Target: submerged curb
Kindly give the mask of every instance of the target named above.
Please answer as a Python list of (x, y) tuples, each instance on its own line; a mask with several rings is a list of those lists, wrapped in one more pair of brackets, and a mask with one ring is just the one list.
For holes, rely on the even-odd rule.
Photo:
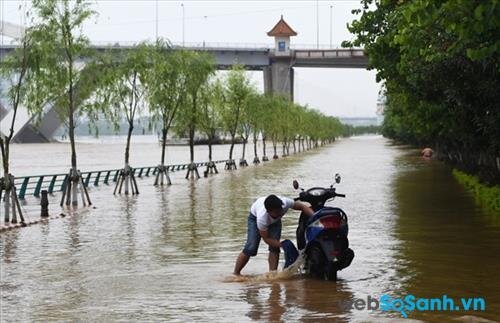
[(24, 222), (15, 223), (15, 224), (0, 225), (0, 232), (10, 231), (11, 230), (29, 226), (40, 223), (46, 223), (50, 221), (48, 220), (54, 220), (60, 218), (64, 218), (71, 214), (60, 213), (59, 215), (51, 216), (44, 218), (37, 219)]

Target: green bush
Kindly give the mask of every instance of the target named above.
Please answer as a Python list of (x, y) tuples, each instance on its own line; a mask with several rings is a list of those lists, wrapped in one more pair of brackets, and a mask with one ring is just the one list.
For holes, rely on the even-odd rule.
[(479, 182), (479, 181), (475, 176), (469, 175), (461, 171), (454, 169), (453, 174), (457, 181), (463, 185), (469, 190), (472, 191), (476, 199), (479, 203), (492, 210), (500, 214), (500, 185), (492, 186), (487, 186)]

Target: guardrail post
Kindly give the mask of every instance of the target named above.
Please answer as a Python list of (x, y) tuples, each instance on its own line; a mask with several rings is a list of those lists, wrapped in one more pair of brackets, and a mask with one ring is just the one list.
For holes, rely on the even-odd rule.
[(21, 186), (20, 191), (18, 197), (19, 199), (23, 199), (25, 198), (25, 194), (26, 192), (27, 186), (29, 182), (30, 177), (25, 177)]
[[(56, 179), (57, 177), (57, 175), (54, 175), (51, 180), (50, 185), (49, 183), (48, 193), (53, 193), (54, 188)], [(43, 197), (43, 190), (42, 192), (42, 199)]]
[(48, 208), (49, 203), (48, 198), (48, 191), (46, 190), (42, 190), (41, 193), (42, 194), (41, 199), (41, 217), (49, 217)]
[(66, 174), (61, 185), (60, 190), (61, 191), (63, 191), (63, 193), (66, 188), (68, 175), (69, 174)]
[(103, 182), (104, 184), (108, 184), (109, 178), (111, 171), (108, 171), (105, 177)]
[(120, 175), (120, 170), (116, 170), (113, 180), (113, 182), (116, 182), (118, 178), (119, 173)]
[(44, 177), (45, 176), (40, 176), (36, 186), (35, 189), (34, 193), (32, 194), (36, 197), (39, 197), (40, 196), (40, 192)]
[(88, 187), (92, 173), (93, 172), (89, 172), (87, 175), (87, 176), (84, 183), (85, 187)]
[(138, 177), (141, 178), (142, 176), (142, 174), (144, 169), (142, 166), (139, 171)]
[(94, 181), (94, 186), (98, 186), (101, 173), (101, 171), (98, 171), (98, 172)]
[(146, 172), (145, 175), (147, 178), (149, 175), (149, 173), (151, 169), (152, 168), (148, 167)]

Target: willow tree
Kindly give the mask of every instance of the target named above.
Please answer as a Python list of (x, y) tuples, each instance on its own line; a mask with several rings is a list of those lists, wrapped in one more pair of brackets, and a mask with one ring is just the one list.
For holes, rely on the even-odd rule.
[(113, 194), (120, 193), (124, 185), (124, 194), (129, 194), (129, 185), (133, 194), (138, 194), (139, 192), (133, 169), (130, 165), (130, 145), (135, 122), (137, 118), (144, 106), (144, 101), (146, 90), (144, 85), (146, 76), (149, 71), (148, 68), (150, 53), (152, 49), (146, 45), (142, 44), (119, 54), (112, 51), (103, 57), (101, 66), (103, 70), (100, 79), (100, 86), (96, 93), (96, 102), (102, 107), (97, 111), (102, 113), (106, 118), (112, 122), (115, 131), (119, 131), (121, 122), (125, 119), (128, 126), (124, 158), (124, 167), (120, 172)]
[(265, 116), (263, 124), (263, 142), (264, 142), (263, 146), (265, 147), (265, 140), (270, 139), (273, 147), (273, 159), (278, 159), (279, 157), (277, 154), (277, 144), (279, 139), (280, 127), (280, 121), (282, 116), (282, 112), (281, 105), (282, 97), (275, 95), (267, 95), (265, 101)]
[(225, 103), (223, 83), (218, 78), (208, 83), (201, 88), (200, 113), (200, 129), (207, 137), (209, 153), (207, 167), (203, 175), (207, 177), (209, 173), (218, 173), (216, 165), (212, 159), (212, 146), (219, 130), (222, 128), (221, 113), (221, 108)]
[(234, 65), (228, 75), (226, 81), (226, 103), (221, 111), (224, 130), (231, 136), (231, 142), (228, 161), (226, 163), (225, 169), (230, 170), (237, 168), (233, 158), (233, 153), (238, 127), (241, 121), (241, 116), (244, 106), (246, 100), (251, 91), (250, 81), (246, 75), (244, 68), (240, 65)]
[[(24, 224), (24, 219), (17, 195), (14, 179), (15, 177), (10, 172), (10, 144), (14, 136), (14, 131), (18, 109), (19, 109), (26, 99), (27, 85), (28, 87), (33, 65), (35, 62), (35, 54), (33, 50), (30, 30), (28, 29), (20, 40), (20, 46), (0, 61), (0, 76), (9, 83), (8, 90), (2, 94), (6, 99), (11, 108), (10, 112), (7, 116), (10, 125), (6, 133), (0, 133), (0, 144), (3, 172), (3, 176), (0, 180), (0, 204), (2, 200), (2, 194), (4, 197), (4, 223), (17, 223), (17, 215), (18, 213), (22, 224)], [(12, 219), (9, 215), (12, 208)]]
[(260, 121), (259, 126), (261, 130), (262, 140), (262, 161), (264, 162), (269, 160), (267, 156), (266, 147), (266, 141), (271, 133), (272, 121), (270, 117), (273, 112), (274, 104), (274, 98), (272, 94), (264, 94), (261, 98), (261, 108), (262, 118)]
[(70, 140), (71, 156), (71, 169), (63, 184), (65, 188), (61, 201), (61, 206), (78, 205), (78, 189), (79, 187), (84, 206), (91, 202), (78, 167), (75, 143), (75, 121), (78, 114), (82, 113), (81, 107), (85, 105), (96, 85), (94, 81), (94, 73), (83, 67), (83, 63), (77, 62), (84, 57), (90, 61), (92, 55), (88, 39), (81, 31), (83, 23), (95, 14), (91, 9), (89, 2), (82, 0), (33, 0), (33, 10), (35, 14), (33, 37), (33, 46), (36, 47), (38, 64), (35, 68), (34, 74), (27, 104), (28, 109), (34, 114), (41, 116), (45, 110), (45, 102), (50, 102), (56, 110), (60, 119), (66, 123)]
[(254, 125), (255, 125), (254, 120), (257, 108), (258, 102), (258, 94), (252, 86), (244, 102), (244, 107), (241, 113), (241, 120), (238, 126), (238, 134), (242, 139), (243, 143), (242, 152), (242, 156), (239, 163), (240, 166), (248, 166), (248, 164), (245, 157), (246, 153), (246, 146)]
[(303, 128), (303, 122), (304, 110), (303, 106), (302, 106), (298, 104), (292, 104), (291, 115), (293, 122), (294, 126), (293, 126), (291, 134), (291, 138), (293, 146), (293, 154), (297, 153), (297, 147), (296, 143), (297, 139), (299, 141), (298, 152), (300, 152), (300, 143), (301, 131)]
[(263, 129), (263, 123), (265, 118), (265, 114), (264, 95), (254, 92), (253, 92), (248, 101), (246, 112), (246, 116), (247, 122), (249, 126), (253, 136), (253, 144), (254, 156), (253, 163), (256, 164), (260, 163), (260, 160), (258, 156), (257, 148), (258, 138), (261, 133)]
[(161, 146), (162, 144), (161, 161), (157, 168), (157, 172), (154, 185), (163, 185), (165, 178), (169, 186), (171, 183), (167, 166), (165, 166), (165, 158), (167, 135), (170, 129), (178, 111), (186, 98), (186, 81), (185, 52), (173, 51), (168, 43), (162, 40), (158, 40), (152, 47), (149, 57), (149, 67), (147, 75), (144, 81), (147, 89), (147, 101), (151, 118), (153, 123), (160, 123), (162, 128)]
[(209, 76), (215, 72), (215, 64), (213, 56), (208, 53), (202, 53), (191, 51), (183, 52), (185, 64), (185, 77), (186, 99), (177, 119), (176, 126), (179, 132), (183, 133), (187, 131), (189, 139), (190, 155), (190, 162), (186, 176), (186, 180), (190, 176), (200, 178), (196, 164), (194, 162), (194, 139), (195, 133), (200, 123), (199, 119), (200, 109), (200, 102), (204, 93), (200, 90), (207, 84)]

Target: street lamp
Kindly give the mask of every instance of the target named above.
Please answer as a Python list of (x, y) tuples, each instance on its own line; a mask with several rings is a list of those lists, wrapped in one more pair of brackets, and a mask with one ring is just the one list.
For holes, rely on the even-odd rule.
[(319, 0), (317, 0), (316, 3), (317, 10), (316, 14), (317, 18), (316, 16), (317, 24), (317, 49), (319, 49)]
[(157, 43), (158, 41), (158, 0), (156, 0), (155, 7), (156, 11), (155, 13), (156, 17), (155, 22), (155, 36)]
[[(205, 14), (204, 18), (203, 22), (204, 21), (203, 27), (205, 31), (204, 34), (206, 37), (207, 33), (207, 25), (206, 27), (207, 23), (206, 25), (207, 20), (207, 16)], [(205, 38), (204, 36), (203, 43), (203, 47), (205, 47)]]
[(330, 5), (330, 48), (332, 48), (332, 32), (333, 34), (332, 27), (332, 21), (333, 5)]
[(182, 45), (184, 48), (185, 42), (185, 8), (183, 3), (181, 4), (182, 8)]

